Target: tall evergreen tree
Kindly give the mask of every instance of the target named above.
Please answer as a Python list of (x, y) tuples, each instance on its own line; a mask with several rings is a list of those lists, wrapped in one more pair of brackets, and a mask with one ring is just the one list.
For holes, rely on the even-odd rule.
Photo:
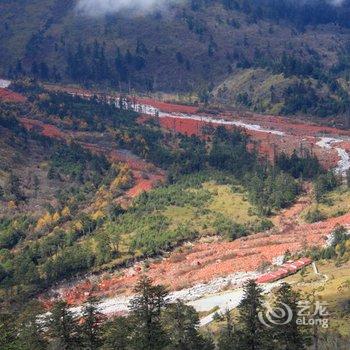
[(21, 201), (25, 199), (25, 197), (21, 190), (21, 184), (19, 179), (17, 175), (16, 175), (11, 172), (6, 182), (5, 183), (5, 195), (6, 193), (8, 199), (16, 201)]
[(185, 305), (182, 301), (177, 301), (176, 303), (169, 305), (164, 313), (163, 320), (164, 328), (169, 336), (170, 340), (170, 344), (166, 349), (173, 350), (200, 350), (209, 343), (199, 334), (199, 319), (198, 314), (193, 307)]
[(21, 345), (21, 350), (45, 350), (47, 347), (47, 342), (44, 335), (44, 328), (40, 320), (40, 316), (44, 311), (42, 306), (37, 301), (31, 301), (25, 309), (21, 314), (18, 320), (18, 337), (20, 341)]
[(18, 340), (17, 333), (18, 330), (16, 326), (15, 319), (15, 315), (5, 312), (0, 312), (0, 349), (5, 350), (15, 350), (19, 348), (20, 344)]
[(346, 183), (348, 188), (350, 188), (350, 168), (348, 171), (347, 169), (346, 176)]
[(167, 304), (166, 300), (167, 292), (164, 286), (158, 285), (152, 285), (152, 280), (147, 277), (142, 277), (134, 290), (137, 295), (131, 302), (130, 306), (131, 312), (131, 319), (134, 325), (134, 330), (132, 336), (133, 348), (139, 350), (154, 350), (163, 349), (168, 344), (169, 340), (161, 324), (161, 312)]
[(90, 299), (84, 307), (83, 309), (83, 313), (81, 330), (82, 342), (85, 349), (90, 350), (94, 350), (100, 347), (102, 343), (101, 325), (104, 319), (104, 315), (98, 312), (97, 303), (97, 299)]
[[(276, 307), (280, 307), (285, 311), (287, 305), (288, 309), (284, 317), (277, 320), (273, 330), (274, 334), (275, 342), (275, 348), (283, 350), (300, 350), (305, 349), (305, 344), (306, 340), (305, 336), (302, 332), (300, 326), (298, 326), (296, 321), (298, 312), (297, 304), (298, 304), (299, 297), (298, 293), (294, 292), (291, 287), (287, 283), (283, 283), (276, 293)], [(291, 321), (287, 322), (290, 318), (291, 316)]]
[(238, 322), (240, 326), (238, 343), (240, 349), (249, 350), (264, 350), (273, 348), (269, 330), (260, 322), (259, 317), (260, 312), (264, 313), (262, 289), (258, 286), (254, 280), (249, 280), (244, 287), (244, 296), (238, 307), (239, 314), (238, 318)]
[(124, 317), (116, 317), (116, 318), (106, 323), (103, 328), (103, 345), (102, 350), (126, 350), (131, 349), (132, 322), (131, 322), (130, 318)]
[(49, 334), (55, 346), (60, 349), (65, 350), (75, 350), (80, 348), (80, 341), (79, 336), (78, 327), (71, 311), (69, 311), (68, 306), (66, 302), (61, 300), (61, 301), (56, 302), (52, 309), (48, 320)]

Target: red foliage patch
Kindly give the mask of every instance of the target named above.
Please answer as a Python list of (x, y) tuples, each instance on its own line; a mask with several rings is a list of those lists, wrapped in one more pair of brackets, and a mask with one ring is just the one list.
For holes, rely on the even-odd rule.
[(304, 267), (311, 264), (312, 260), (308, 258), (304, 258), (294, 261), (288, 262), (282, 265), (278, 270), (261, 275), (260, 277), (256, 279), (257, 284), (258, 283), (268, 283), (276, 281), (280, 279), (288, 276), (300, 270)]
[(149, 191), (157, 186), (158, 183), (164, 181), (165, 177), (164, 171), (160, 169), (127, 151), (122, 152), (122, 151), (113, 150), (110, 155), (111, 161), (119, 161), (125, 163), (127, 163), (132, 171), (133, 177), (135, 182), (132, 188), (127, 191), (125, 195), (129, 198), (133, 198), (141, 194), (142, 192)]
[[(197, 243), (182, 252), (172, 252), (168, 258), (161, 261), (151, 263), (147, 273), (155, 282), (169, 286), (171, 290), (177, 290), (189, 287), (199, 283), (206, 283), (217, 277), (224, 276), (237, 272), (256, 271), (264, 262), (272, 263), (275, 258), (282, 255), (288, 250), (292, 253), (297, 253), (306, 246), (320, 246), (324, 244), (328, 234), (338, 225), (350, 226), (350, 213), (338, 218), (332, 218), (323, 222), (293, 226), (286, 225), (277, 234), (267, 233), (261, 233), (238, 239), (232, 242)], [(63, 296), (68, 298), (72, 304), (80, 304), (85, 295), (104, 296), (114, 296), (118, 294), (132, 294), (132, 288), (142, 274), (142, 269), (136, 267), (125, 270), (123, 275), (113, 276), (101, 280), (93, 286), (88, 286), (86, 281), (65, 292)], [(303, 204), (298, 203), (298, 211), (302, 210)]]
[[(294, 123), (287, 131), (282, 128), (271, 128), (271, 125), (262, 123), (262, 126), (267, 129), (275, 129), (287, 132), (284, 136), (259, 131), (245, 130), (247, 134), (251, 137), (252, 142), (249, 146), (250, 149), (256, 148), (259, 154), (267, 157), (270, 161), (274, 160), (276, 156), (282, 152), (291, 155), (294, 150), (298, 150), (302, 148), (307, 149), (314, 153), (319, 159), (322, 165), (327, 169), (334, 168), (339, 160), (339, 156), (335, 149), (326, 150), (317, 146), (316, 143), (318, 139), (316, 135), (319, 127), (311, 126), (309, 131), (307, 124), (297, 124), (297, 129), (293, 130)], [(217, 127), (219, 124), (188, 119), (169, 117), (163, 117), (158, 119), (161, 126), (170, 131), (184, 134), (188, 136), (195, 135), (201, 137), (208, 137), (203, 135), (203, 130), (205, 126)], [(300, 135), (301, 131), (300, 126), (304, 127), (306, 134)], [(140, 122), (145, 122), (148, 118), (144, 116), (139, 119)], [(336, 129), (329, 128), (334, 134)], [(231, 130), (234, 126), (225, 126)], [(310, 136), (307, 132), (311, 132)]]
[(164, 180), (164, 175), (162, 174), (147, 173), (146, 177), (145, 179), (143, 173), (134, 171), (133, 175), (135, 182), (134, 186), (131, 189), (126, 192), (126, 196), (133, 198), (139, 196), (141, 193), (152, 190), (154, 188), (155, 188), (158, 183)]
[[(248, 113), (248, 114), (240, 118), (244, 121), (258, 124), (264, 127), (271, 129), (279, 130), (283, 131), (292, 135), (303, 136), (307, 135), (310, 136), (318, 136), (321, 134), (346, 135), (350, 135), (350, 130), (343, 130), (331, 127), (323, 126), (304, 121), (297, 119), (297, 117), (293, 118), (276, 116), (266, 116), (252, 113)], [(233, 115), (226, 114), (229, 119)], [(239, 115), (235, 117), (240, 117)]]
[(40, 121), (32, 119), (26, 118), (21, 118), (20, 120), (23, 125), (27, 130), (32, 131), (36, 131), (44, 136), (52, 138), (59, 138), (63, 139), (65, 135), (55, 126), (50, 124), (45, 124)]
[(350, 141), (345, 141), (337, 143), (337, 147), (338, 146), (344, 149), (348, 152), (350, 152)]
[(162, 127), (172, 131), (187, 135), (188, 136), (194, 135), (201, 136), (202, 134), (202, 127), (207, 124), (204, 122), (187, 119), (180, 119), (182, 118), (177, 119), (172, 117), (164, 117), (160, 118), (160, 124)]
[(116, 150), (112, 150), (110, 154), (110, 157), (112, 161), (122, 162), (127, 163), (132, 170), (145, 171), (151, 170), (149, 169), (152, 168), (152, 165), (141, 159), (135, 155), (134, 156), (131, 152), (125, 151), (124, 152)]
[(10, 90), (2, 88), (0, 88), (0, 100), (5, 102), (22, 103), (26, 102), (27, 98), (22, 95), (18, 93), (10, 91)]

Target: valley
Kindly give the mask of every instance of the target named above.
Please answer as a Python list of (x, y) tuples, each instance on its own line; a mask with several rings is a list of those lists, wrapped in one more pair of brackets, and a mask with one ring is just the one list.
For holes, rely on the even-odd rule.
[[(229, 242), (223, 242), (216, 236), (199, 238), (199, 241), (184, 243), (173, 252), (167, 252), (165, 258), (153, 258), (136, 264), (126, 269), (96, 274), (57, 287), (49, 293), (53, 297), (66, 299), (76, 312), (80, 309), (79, 305), (93, 296), (101, 300), (99, 306), (100, 311), (108, 315), (125, 314), (132, 296), (132, 290), (139, 277), (146, 273), (154, 282), (167, 286), (171, 292), (170, 299), (180, 298), (196, 307), (198, 311), (210, 311), (216, 305), (223, 312), (225, 308), (237, 305), (243, 294), (241, 287), (249, 278), (257, 278), (267, 269), (273, 271), (280, 262), (286, 252), (293, 255), (311, 248), (326, 246), (332, 231), (340, 225), (348, 229), (350, 225), (350, 217), (348, 212), (316, 223), (305, 223), (303, 215), (313, 203), (311, 189), (308, 185), (304, 190), (308, 193), (303, 195), (289, 208), (275, 215), (271, 219), (275, 226), (266, 232), (258, 233)], [(163, 128), (173, 133), (182, 133), (189, 136), (193, 134), (203, 138), (209, 138), (217, 126), (223, 125), (227, 128), (239, 128), (248, 133), (260, 154), (266, 156), (272, 161), (282, 152), (291, 155), (295, 149), (311, 150), (326, 168), (333, 170), (344, 178), (350, 166), (348, 152), (350, 141), (350, 132), (300, 121), (290, 121), (286, 118), (248, 114), (240, 116), (225, 112), (212, 116), (200, 111), (197, 107), (176, 105), (149, 99), (133, 97), (125, 100), (127, 107), (141, 114), (139, 122), (144, 123), (148, 120), (158, 119)], [(109, 157), (128, 164), (137, 180), (133, 188), (126, 192), (126, 196), (131, 198), (153, 188), (152, 180), (142, 180), (141, 172), (148, 168), (147, 163), (125, 151), (108, 151), (112, 145), (86, 143), (79, 141), (83, 146), (100, 153), (107, 154), (111, 152)], [(55, 91), (59, 90), (89, 100), (98, 93), (78, 92), (67, 87), (62, 88), (55, 86)], [(101, 95), (100, 98), (118, 106), (120, 102), (119, 96)], [(147, 175), (158, 181), (164, 178), (164, 174), (154, 169)], [(174, 215), (183, 215), (184, 221), (189, 220), (185, 211), (176, 212), (177, 207), (169, 207), (170, 213), (174, 210)], [(211, 320), (214, 313), (200, 321), (205, 325)], [(279, 284), (269, 283), (264, 288), (269, 291)], [(75, 137), (78, 141), (84, 134), (70, 133), (70, 137)], [(45, 295), (45, 303), (50, 303)], [(43, 132), (48, 129), (45, 125)], [(216, 299), (218, 304), (214, 305)]]
[[(17, 243), (7, 240), (3, 245), (12, 256), (27, 251), (43, 256), (35, 263), (38, 275), (53, 282), (41, 282), (43, 287), (33, 291), (46, 311), (50, 310), (57, 300), (66, 300), (69, 310), (79, 318), (88, 300), (98, 300), (97, 310), (109, 318), (128, 315), (130, 302), (135, 297), (134, 287), (143, 275), (150, 277), (153, 283), (166, 286), (169, 292), (168, 301), (173, 302), (179, 299), (199, 312), (201, 328), (209, 330), (216, 327), (219, 315), (237, 307), (244, 298), (244, 286), (251, 278), (260, 282), (267, 299), (291, 275), (309, 269), (307, 265), (285, 272), (283, 263), (289, 259), (293, 263), (328, 249), (335, 231), (340, 228), (348, 232), (350, 226), (350, 195), (346, 184), (349, 168), (350, 132), (301, 120), (247, 113), (240, 114), (224, 111), (209, 111), (201, 106), (188, 106), (142, 97), (110, 94), (73, 88), (69, 86), (51, 85), (34, 97), (13, 91), (10, 85), (2, 90), (2, 96), (17, 96), (9, 102), (3, 97), (4, 108), (24, 108), (25, 113), (19, 110), (18, 123), (33, 141), (32, 150), (38, 152), (41, 142), (47, 145), (48, 155), (38, 153), (30, 162), (41, 164), (35, 171), (38, 180), (32, 180), (40, 194), (40, 201), (32, 192), (33, 184), (26, 185), (26, 201), (8, 202), (2, 208), (2, 218), (17, 213), (19, 221), (24, 213), (30, 213), (33, 224)], [(153, 142), (164, 135), (163, 145), (170, 148), (185, 147), (177, 142), (194, 142), (183, 154), (190, 159), (197, 156), (198, 148), (210, 156), (219, 132), (237, 132), (246, 134), (245, 159), (256, 152), (257, 162), (279, 164), (297, 178), (301, 175), (289, 168), (288, 159), (307, 160), (304, 167), (316, 161), (326, 170), (333, 170), (339, 180), (335, 188), (321, 195), (323, 199), (316, 201), (315, 185), (306, 168), (300, 168), (306, 177), (296, 195), (285, 183), (286, 204), (274, 207), (260, 201), (260, 192), (253, 198), (254, 177), (243, 183), (222, 168), (200, 168), (199, 173), (178, 175), (161, 163), (148, 152), (154, 147)], [(104, 166), (103, 156), (112, 166), (113, 170), (98, 170), (107, 178), (95, 188), (88, 186), (81, 202), (74, 205), (74, 192), (62, 202), (53, 189), (58, 185), (70, 191), (65, 172), (75, 168), (74, 162), (75, 152), (89, 161), (84, 166), (88, 175), (92, 170), (89, 157)], [(117, 122), (106, 118), (106, 127), (99, 127), (96, 116), (83, 122), (80, 108), (94, 110), (100, 115), (102, 109), (119, 117), (129, 116), (124, 127), (114, 127)], [(11, 151), (22, 152), (15, 144), (4, 141), (3, 164), (9, 164)], [(159, 129), (158, 136), (143, 140), (142, 132)], [(72, 172), (69, 178), (84, 186), (84, 172), (79, 176)], [(332, 283), (315, 275), (314, 288)], [(4, 123), (4, 131), (11, 134), (12, 125)], [(49, 204), (57, 213), (50, 214), (45, 203)], [(73, 115), (78, 119), (61, 118), (59, 115)], [(132, 140), (140, 140), (141, 147), (135, 147)], [(57, 174), (46, 184), (50, 172)], [(20, 177), (20, 188), (24, 188), (25, 179)], [(343, 323), (343, 318), (337, 316), (333, 321)], [(51, 155), (51, 142), (57, 145)], [(67, 153), (68, 159), (61, 158), (62, 151)], [(43, 105), (49, 113), (42, 113)], [(292, 185), (293, 177), (287, 180)]]
[(350, 341), (350, 0), (1, 0), (0, 7), (0, 350), (349, 350)]

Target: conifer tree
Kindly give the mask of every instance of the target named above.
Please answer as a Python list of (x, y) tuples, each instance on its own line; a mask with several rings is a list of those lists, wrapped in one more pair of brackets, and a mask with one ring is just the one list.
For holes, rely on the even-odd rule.
[(176, 303), (169, 305), (164, 313), (163, 320), (163, 324), (167, 334), (169, 335), (170, 340), (170, 344), (166, 349), (173, 350), (201, 350), (211, 342), (203, 338), (199, 332), (199, 319), (198, 314), (193, 307), (185, 305), (182, 301), (177, 301)]
[(43, 307), (37, 301), (31, 301), (25, 309), (21, 314), (18, 320), (18, 336), (21, 346), (21, 350), (45, 350), (47, 347), (47, 342), (44, 333), (44, 329), (40, 315), (44, 313)]
[[(297, 324), (296, 320), (298, 316), (298, 310), (297, 306), (299, 298), (298, 293), (294, 292), (291, 287), (287, 283), (283, 283), (276, 293), (276, 307), (281, 309), (285, 311), (285, 316), (276, 321), (273, 331), (276, 344), (276, 349), (287, 350), (301, 350), (305, 348), (305, 336), (302, 332), (300, 328)], [(288, 321), (290, 317), (290, 321)]]
[(106, 323), (103, 328), (103, 343), (102, 350), (126, 350), (131, 349), (132, 322), (130, 318), (124, 317), (117, 317), (112, 320)]
[(5, 350), (13, 350), (19, 347), (19, 342), (17, 336), (17, 329), (15, 326), (15, 315), (11, 314), (7, 312), (0, 312), (0, 349)]
[(226, 323), (224, 327), (222, 329), (219, 336), (218, 345), (218, 349), (221, 350), (231, 350), (238, 349), (237, 335), (235, 332), (232, 316), (228, 310), (225, 314), (225, 319)]
[(90, 350), (94, 350), (100, 347), (102, 343), (101, 325), (105, 317), (98, 311), (97, 304), (97, 300), (92, 298), (88, 300), (87, 304), (83, 307), (83, 315), (82, 320), (83, 322), (81, 328), (82, 342), (85, 349)]
[(71, 311), (69, 311), (67, 303), (61, 300), (56, 302), (51, 311), (48, 321), (49, 330), (49, 334), (54, 343), (57, 348), (64, 350), (77, 350), (80, 346), (80, 341), (79, 336), (78, 327)]
[(133, 348), (139, 350), (154, 350), (163, 349), (168, 343), (168, 338), (161, 324), (161, 312), (167, 304), (166, 297), (168, 293), (164, 286), (158, 285), (153, 286), (150, 278), (146, 277), (142, 277), (134, 290), (137, 295), (131, 302), (130, 308), (131, 310), (131, 319), (134, 325), (133, 335), (132, 336)]
[(244, 296), (238, 307), (239, 314), (238, 318), (238, 322), (240, 326), (239, 337), (239, 348), (246, 350), (263, 350), (272, 348), (272, 344), (270, 332), (266, 328), (259, 320), (259, 312), (265, 313), (264, 312), (262, 289), (258, 286), (254, 280), (249, 280), (244, 287)]

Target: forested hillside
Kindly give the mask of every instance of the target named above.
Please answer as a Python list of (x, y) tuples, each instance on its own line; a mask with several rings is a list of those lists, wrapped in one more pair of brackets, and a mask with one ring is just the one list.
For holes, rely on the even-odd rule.
[(0, 350), (13, 350), (200, 350), (307, 350), (350, 349), (350, 0), (0, 0)]
[[(1, 138), (0, 209), (0, 299), (27, 297), (50, 286), (56, 282), (81, 272), (96, 271), (121, 266), (132, 260), (163, 254), (185, 241), (215, 235), (231, 240), (273, 227), (267, 217), (292, 204), (301, 190), (298, 178), (311, 179), (325, 172), (312, 154), (281, 155), (274, 167), (254, 149), (248, 150), (249, 137), (239, 130), (230, 131), (219, 126), (211, 137), (204, 139), (165, 132), (154, 119), (144, 124), (137, 123), (138, 114), (122, 108), (123, 102), (118, 107), (94, 98), (88, 100), (62, 93), (47, 92), (39, 86), (16, 84), (15, 89), (25, 91), (30, 102), (15, 105), (7, 103), (0, 104), (0, 132), (7, 137)], [(136, 197), (135, 188), (145, 183), (160, 187)], [(127, 162), (119, 162), (117, 156), (121, 150), (127, 155)], [(156, 166), (166, 170), (166, 176)]]
[(97, 85), (129, 91), (133, 89), (145, 92), (195, 93), (200, 101), (218, 103), (263, 112), (287, 114), (309, 114), (323, 117), (344, 114), (347, 110), (349, 83), (349, 1), (337, 2), (322, 0), (299, 1), (295, 0), (274, 1), (270, 0), (193, 0), (173, 2), (164, 10), (152, 8), (142, 14), (135, 14), (126, 8), (120, 10), (100, 13), (95, 17), (77, 10), (77, 1), (67, 0), (23, 1), (1, 1), (0, 8), (0, 71), (8, 77), (27, 75), (56, 82), (69, 81), (87, 85)]
[[(0, 347), (6, 349), (140, 349), (141, 342), (148, 349), (178, 349), (185, 338), (197, 349), (230, 349), (233, 341), (239, 348), (248, 349), (246, 341), (255, 331), (247, 328), (252, 312), (254, 319), (263, 308), (263, 289), (250, 279), (265, 271), (273, 271), (275, 262), (282, 254), (284, 260), (309, 256), (329, 271), (330, 278), (302, 269), (293, 289), (303, 289), (305, 301), (311, 298), (308, 289), (332, 301), (332, 327), (342, 326), (341, 332), (334, 328), (326, 332), (317, 327), (317, 341), (325, 344), (329, 333), (339, 343), (348, 343), (348, 280), (345, 272), (349, 265), (349, 239), (347, 232), (350, 203), (350, 172), (327, 172), (316, 156), (316, 150), (306, 145), (274, 153), (271, 158), (264, 152), (257, 136), (277, 137), (284, 141), (293, 136), (272, 128), (260, 129), (252, 124), (198, 123), (187, 129), (167, 128), (158, 113), (147, 115), (136, 112), (137, 98), (62, 87), (38, 84), (34, 79), (15, 80), (5, 91), (16, 96), (13, 102), (0, 102), (0, 333)], [(237, 310), (224, 315), (215, 308), (203, 312), (181, 302), (173, 303), (165, 297), (181, 293), (189, 293), (194, 300), (201, 297), (197, 290), (223, 296), (226, 289), (235, 290), (246, 281)], [(326, 155), (332, 150), (322, 148), (319, 144), (333, 138), (320, 137), (317, 133), (326, 130), (333, 136), (338, 132), (343, 148), (347, 146), (346, 131), (292, 122), (285, 129), (301, 126), (303, 139), (307, 137)], [(273, 334), (273, 347), (282, 349), (291, 341), (280, 332), (260, 326), (259, 337), (253, 337), (260, 349), (272, 349), (269, 335)], [(293, 339), (304, 348), (310, 344), (311, 328), (302, 329), (293, 322), (290, 327), (299, 333)], [(134, 292), (128, 303), (130, 314), (115, 317), (114, 306)], [(278, 298), (285, 292), (296, 302), (300, 296), (284, 284), (274, 295)], [(172, 110), (193, 110), (191, 106), (157, 103)], [(206, 329), (199, 327), (209, 312), (214, 324)], [(164, 278), (162, 285), (143, 276), (145, 273)], [(232, 316), (239, 332), (230, 333)], [(103, 302), (110, 306), (107, 314), (100, 308)], [(150, 326), (144, 321), (150, 314), (153, 320)], [(334, 290), (344, 291), (334, 299)], [(253, 311), (250, 306), (253, 301), (259, 303)], [(342, 161), (336, 158), (335, 167)]]

